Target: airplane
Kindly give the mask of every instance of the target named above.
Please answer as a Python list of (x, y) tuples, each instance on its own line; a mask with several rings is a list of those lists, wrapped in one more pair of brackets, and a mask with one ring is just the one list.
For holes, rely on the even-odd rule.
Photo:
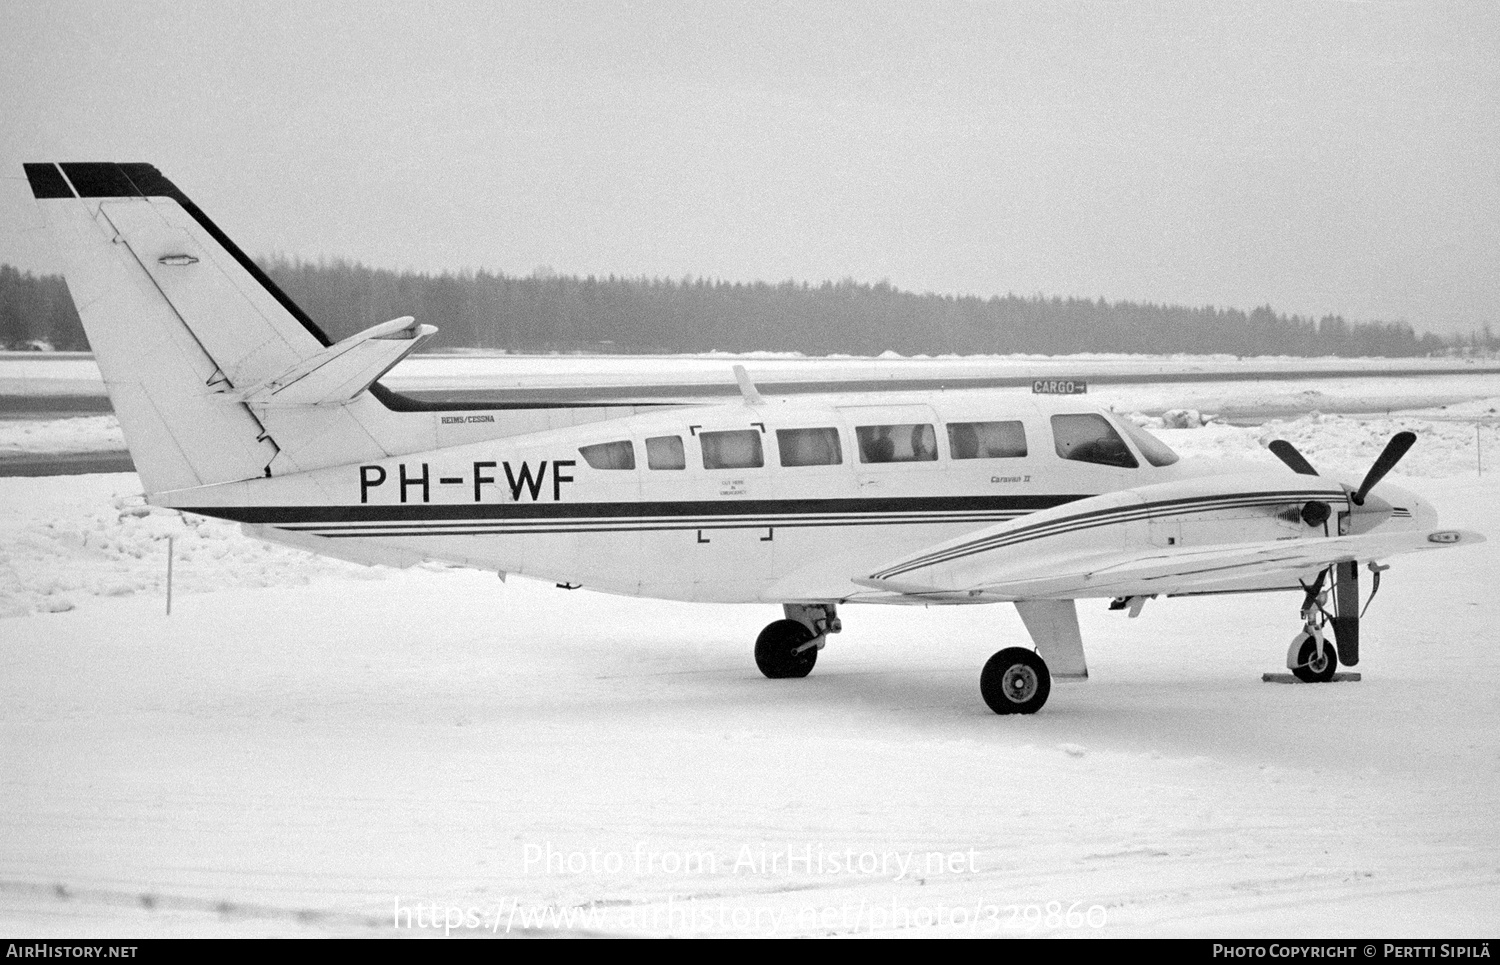
[(741, 365), (732, 368), (742, 394), (726, 403), (421, 402), (382, 386), (381, 378), (438, 329), (403, 316), (334, 342), (183, 193), (150, 164), (63, 162), (24, 165), (150, 504), (240, 523), (251, 536), (338, 558), (399, 566), (439, 561), (618, 594), (683, 601), (780, 604), (783, 612), (754, 641), (755, 664), (767, 678), (805, 678), (849, 603), (924, 605), (1014, 603), (1034, 645), (999, 649), (980, 671), (980, 696), (996, 714), (1035, 713), (1047, 702), (1053, 681), (1088, 678), (1076, 601), (1099, 598), (1135, 617), (1150, 598), (1280, 590), (1299, 591), (1301, 628), (1287, 652), (1287, 666), (1298, 679), (1318, 683), (1359, 662), (1361, 567), (1374, 574), (1373, 599), (1387, 556), (1482, 543), (1479, 533), (1441, 528), (1428, 502), (1383, 480), (1416, 440), (1400, 432), (1356, 484), (1321, 474), (1287, 441), (1269, 446), (1286, 468), (1220, 460), (1186, 460), (1129, 419), (1073, 396), (1028, 396), (985, 390), (764, 397)]

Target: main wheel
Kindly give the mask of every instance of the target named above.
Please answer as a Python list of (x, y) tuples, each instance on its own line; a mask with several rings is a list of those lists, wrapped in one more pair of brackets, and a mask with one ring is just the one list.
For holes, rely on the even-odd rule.
[(1296, 665), (1292, 669), (1293, 674), (1299, 679), (1305, 682), (1331, 682), (1338, 665), (1337, 649), (1331, 639), (1325, 638), (1321, 658), (1317, 653), (1317, 641), (1310, 636), (1301, 643), (1297, 651)]
[(784, 619), (769, 624), (759, 635), (755, 645), (755, 658), (758, 669), (768, 678), (779, 679), (807, 677), (815, 665), (818, 651), (816, 647), (809, 647), (799, 652), (798, 649), (814, 639), (813, 632), (798, 620)]
[(996, 714), (1035, 713), (1045, 704), (1050, 692), (1050, 673), (1043, 659), (1033, 651), (1017, 647), (1000, 650), (988, 660), (981, 673), (980, 688), (984, 701)]

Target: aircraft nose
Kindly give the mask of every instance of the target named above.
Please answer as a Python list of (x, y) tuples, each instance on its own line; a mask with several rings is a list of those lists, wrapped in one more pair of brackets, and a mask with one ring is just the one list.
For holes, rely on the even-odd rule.
[(1384, 484), (1376, 487), (1371, 495), (1378, 495), (1395, 510), (1407, 510), (1417, 528), (1429, 528), (1437, 526), (1437, 514), (1431, 505), (1410, 491), (1401, 487), (1388, 484)]

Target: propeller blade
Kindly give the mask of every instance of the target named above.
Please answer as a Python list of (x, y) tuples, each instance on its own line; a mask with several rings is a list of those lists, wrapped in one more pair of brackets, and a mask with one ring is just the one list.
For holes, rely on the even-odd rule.
[(1318, 474), (1312, 466), (1290, 442), (1283, 440), (1276, 440), (1269, 444), (1268, 449), (1295, 472), (1299, 474), (1317, 476)]
[(1394, 435), (1368, 472), (1358, 490), (1350, 496), (1355, 505), (1363, 505), (1366, 497), (1373, 488), (1403, 457), (1416, 441), (1416, 435), (1408, 430)]

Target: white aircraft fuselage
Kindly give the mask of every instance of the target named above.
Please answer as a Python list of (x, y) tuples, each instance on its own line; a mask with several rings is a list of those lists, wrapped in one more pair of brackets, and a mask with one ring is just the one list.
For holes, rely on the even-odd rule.
[[(865, 393), (672, 407), (565, 428), (471, 442), (461, 438), (493, 431), (484, 412), (431, 413), (447, 434), (444, 447), (376, 461), (166, 494), (158, 501), (194, 512), (239, 520), (266, 538), (322, 537), (357, 559), (399, 563), (418, 556), (619, 594), (678, 600), (728, 603), (809, 601), (934, 602), (855, 584), (850, 576), (871, 573), (883, 563), (985, 527), (1102, 494), (1212, 476), (1222, 480), (1224, 495), (1169, 521), (1131, 520), (1142, 543), (1168, 548), (1278, 539), (1320, 539), (1334, 532), (1267, 509), (1299, 507), (1313, 497), (1339, 502), (1347, 497), (1339, 483), (1244, 461), (1199, 459), (1152, 466), (1117, 416), (1074, 397), (1055, 401), (1001, 390), (917, 394)], [(1063, 458), (1055, 445), (1051, 416), (1095, 414), (1117, 428), (1134, 467)], [(932, 458), (866, 463), (858, 432), (881, 426), (931, 427)], [(1017, 423), (1025, 439), (1024, 454), (956, 459), (949, 426)], [(1380, 524), (1394, 531), (1435, 525), (1435, 512), (1413, 494), (1384, 483), (1378, 491), (1402, 510)], [(837, 434), (837, 452), (825, 451), (819, 465), (783, 465), (783, 439), (799, 442), (798, 429)], [(732, 469), (704, 446), (721, 432), (757, 441)], [(653, 469), (646, 440), (673, 440), (681, 445), (681, 462)], [(595, 468), (584, 455), (588, 447), (628, 444), (632, 458)], [(1286, 579), (1251, 578), (1245, 587), (1297, 586)], [(984, 593), (972, 603), (1008, 598)], [(1119, 595), (1107, 586), (1094, 596)]]

